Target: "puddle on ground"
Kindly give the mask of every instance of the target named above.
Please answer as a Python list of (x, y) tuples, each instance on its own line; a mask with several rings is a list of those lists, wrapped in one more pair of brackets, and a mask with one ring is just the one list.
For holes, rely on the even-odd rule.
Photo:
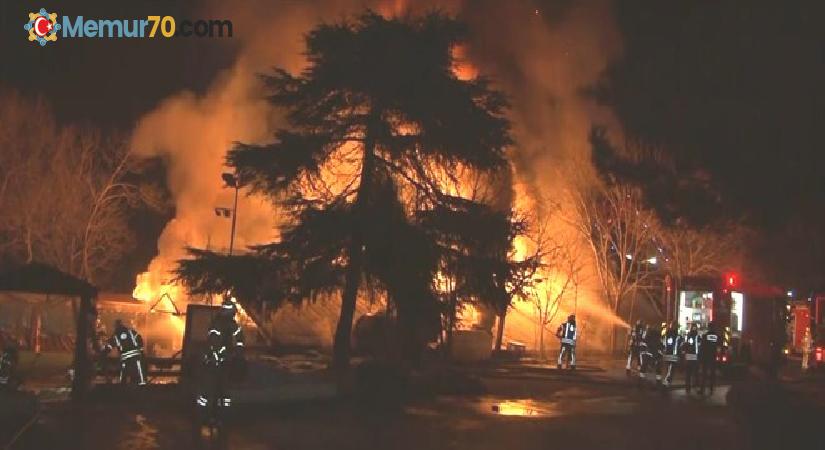
[(489, 414), (504, 416), (529, 417), (537, 417), (541, 418), (588, 414), (598, 414), (621, 415), (630, 414), (636, 410), (636, 404), (620, 396), (594, 398), (557, 401), (543, 401), (531, 399), (503, 400), (484, 400), (480, 403), (482, 412)]
[(541, 402), (529, 399), (518, 399), (516, 400), (489, 400), (481, 402), (482, 411), (486, 411), (495, 415), (525, 417), (551, 417), (561, 415), (558, 409), (558, 402)]
[(728, 403), (727, 398), (727, 394), (729, 390), (729, 386), (721, 386), (716, 388), (713, 394), (701, 396), (695, 391), (688, 395), (683, 388), (670, 389), (669, 394), (671, 400), (683, 402), (702, 403), (715, 406), (726, 406)]
[(406, 413), (417, 416), (427, 416), (460, 415), (464, 414), (487, 416), (534, 418), (551, 418), (575, 415), (594, 414), (623, 415), (632, 413), (637, 410), (638, 404), (623, 396), (605, 396), (585, 398), (570, 395), (561, 397), (557, 396), (547, 399), (487, 397), (475, 398), (441, 398), (434, 404), (427, 404), (406, 407)]
[(157, 427), (150, 423), (144, 415), (136, 414), (134, 420), (136, 427), (124, 433), (123, 439), (120, 442), (118, 448), (125, 450), (147, 450), (160, 448), (157, 441), (158, 431)]

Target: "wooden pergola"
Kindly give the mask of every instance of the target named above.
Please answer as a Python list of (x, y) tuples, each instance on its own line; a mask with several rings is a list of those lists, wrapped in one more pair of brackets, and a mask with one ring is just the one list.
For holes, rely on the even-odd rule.
[(86, 281), (65, 273), (53, 267), (44, 264), (32, 263), (9, 268), (0, 272), (0, 291), (31, 293), (36, 294), (65, 296), (79, 298), (79, 305), (75, 312), (76, 338), (74, 352), (74, 377), (72, 383), (72, 399), (80, 399), (88, 391), (93, 374), (91, 360), (89, 354), (89, 348), (94, 334), (93, 329), (97, 315), (96, 304), (97, 288)]

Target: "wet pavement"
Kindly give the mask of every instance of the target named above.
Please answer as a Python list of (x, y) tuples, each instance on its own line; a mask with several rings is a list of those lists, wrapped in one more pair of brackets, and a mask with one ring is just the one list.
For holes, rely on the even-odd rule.
[[(495, 449), (698, 449), (803, 448), (808, 449), (825, 448), (823, 405), (811, 402), (796, 390), (754, 382), (721, 387), (711, 396), (685, 395), (683, 388), (664, 392), (597, 370), (574, 373), (525, 368), (524, 373), (494, 371), (480, 378), (486, 392), (479, 395), (444, 395), (409, 400), (400, 405), (337, 400), (305, 402), (265, 407), (238, 407), (219, 432), (212, 434), (192, 423), (188, 406), (146, 395), (76, 407), (65, 404), (50, 405), (12, 448), (53, 449), (174, 449), (199, 448), (252, 449), (474, 449), (478, 450)], [(805, 388), (818, 392), (822, 386), (815, 383)]]

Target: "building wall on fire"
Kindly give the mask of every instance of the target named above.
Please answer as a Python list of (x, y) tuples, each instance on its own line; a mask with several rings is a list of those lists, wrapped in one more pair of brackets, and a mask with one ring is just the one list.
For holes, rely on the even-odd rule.
[(151, 356), (168, 357), (172, 356), (181, 349), (184, 324), (184, 318), (172, 315), (164, 310), (156, 312), (149, 312), (150, 304), (133, 298), (129, 294), (101, 293), (97, 300), (98, 317), (97, 332), (100, 339), (104, 339), (111, 335), (115, 320), (121, 319), (124, 324), (137, 330), (144, 339), (146, 353)]
[[(340, 311), (340, 300), (333, 298), (304, 303), (300, 306), (285, 305), (270, 314), (267, 325), (276, 345), (288, 347), (310, 347), (330, 349)], [(582, 349), (593, 350), (601, 350), (608, 347), (610, 324), (616, 323), (623, 329), (622, 324), (612, 319), (604, 317), (600, 308), (580, 300), (577, 312), (580, 330), (579, 341)], [(507, 315), (504, 337), (504, 346), (509, 342), (518, 342), (526, 345), (528, 351), (536, 351), (539, 345), (538, 328), (535, 313), (527, 302), (516, 302)], [(489, 346), (492, 348), (498, 318), (493, 312), (481, 306), (462, 311), (459, 317), (458, 329), (468, 331), (485, 331), (489, 337)], [(550, 349), (558, 345), (558, 341), (555, 337), (555, 329), (574, 309), (572, 300), (564, 305), (545, 328), (545, 345)], [(376, 312), (383, 308), (382, 304), (359, 299), (356, 310), (354, 323), (363, 315)], [(472, 339), (473, 355), (479, 339)], [(595, 298), (595, 294), (587, 294), (591, 298)]]

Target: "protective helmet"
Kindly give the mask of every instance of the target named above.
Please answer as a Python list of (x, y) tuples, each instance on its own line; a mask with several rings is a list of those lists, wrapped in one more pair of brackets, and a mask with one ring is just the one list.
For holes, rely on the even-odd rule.
[(236, 304), (232, 297), (225, 295), (221, 307), (221, 312), (225, 314), (230, 316), (234, 316), (236, 312), (237, 308)]
[(221, 346), (222, 342), (221, 336), (216, 332), (210, 332), (207, 336), (207, 343), (210, 348), (213, 349), (219, 348)]

